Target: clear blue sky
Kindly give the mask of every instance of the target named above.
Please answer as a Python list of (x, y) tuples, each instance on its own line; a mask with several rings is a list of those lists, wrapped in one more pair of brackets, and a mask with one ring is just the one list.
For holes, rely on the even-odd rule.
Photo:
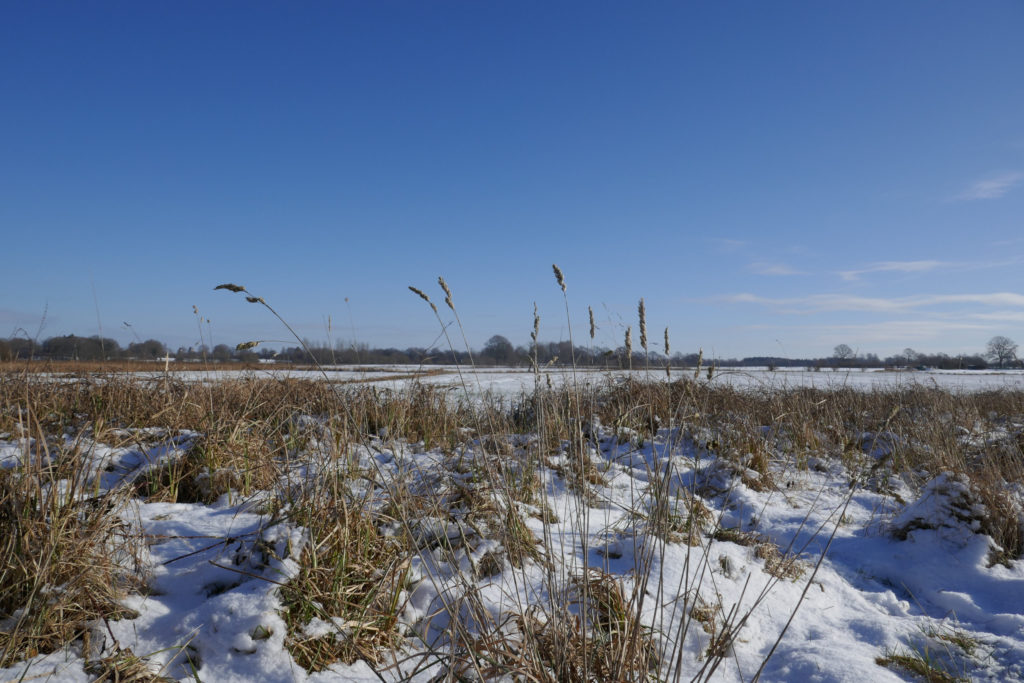
[(652, 341), (669, 325), (675, 350), (732, 355), (829, 356), (837, 343), (886, 356), (910, 346), (920, 351), (978, 352), (995, 333), (1024, 342), (1024, 8), (1017, 0), (982, 2), (895, 2), (46, 2), (3, 2), (0, 24), (0, 220), (3, 247), (0, 334), (79, 334), (162, 339), (174, 347), (199, 343), (198, 306), (207, 343), (287, 338), (267, 312), (213, 286), (236, 281), (275, 305), (303, 336), (401, 347), (433, 345), (440, 327), (408, 284), (438, 295), (437, 275), (447, 278), (473, 346), (498, 333), (525, 344), (537, 301), (545, 341), (567, 338), (566, 315), (550, 264), (565, 270), (574, 335), (583, 341), (589, 304), (599, 317), (598, 345), (617, 346), (645, 296)]

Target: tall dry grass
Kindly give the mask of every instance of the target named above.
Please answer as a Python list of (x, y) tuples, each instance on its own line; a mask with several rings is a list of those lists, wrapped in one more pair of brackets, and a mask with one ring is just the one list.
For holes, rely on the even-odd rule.
[[(158, 501), (210, 503), (222, 497), (271, 492), (268, 512), (308, 530), (297, 575), (278, 588), (289, 629), (287, 645), (298, 664), (313, 671), (360, 657), (383, 669), (406, 657), (402, 647), (415, 644), (423, 666), (440, 666), (453, 679), (506, 677), (548, 681), (707, 680), (729, 657), (750, 614), (698, 590), (702, 576), (725, 569), (708, 565), (712, 543), (746, 544), (775, 582), (800, 581), (809, 586), (821, 558), (801, 557), (799, 548), (780, 548), (750, 529), (726, 528), (711, 510), (722, 492), (694, 478), (690, 491), (672, 494), (673, 468), (647, 471), (648, 485), (637, 489), (627, 519), (654, 541), (643, 546), (629, 579), (591, 562), (590, 519), (605, 503), (608, 463), (600, 448), (615, 441), (633, 448), (682, 449), (714, 461), (734, 485), (765, 491), (784, 489), (800, 469), (838, 465), (853, 491), (865, 487), (894, 497), (893, 476), (918, 489), (945, 471), (964, 478), (986, 511), (981, 528), (995, 540), (990, 562), (1015, 562), (1024, 554), (1019, 488), (1024, 486), (1024, 392), (998, 391), (962, 394), (918, 386), (887, 390), (817, 389), (740, 390), (716, 384), (698, 369), (694, 375), (584, 381), (576, 369), (561, 387), (547, 387), (535, 362), (535, 389), (511, 401), (482, 395), (467, 373), (458, 391), (413, 382), (405, 390), (264, 377), (183, 381), (168, 374), (68, 373), (58, 378), (11, 368), (0, 372), (0, 437), (24, 445), (22, 464), (0, 470), (0, 667), (86, 638), (99, 620), (125, 616), (118, 600), (145, 575), (131, 560), (140, 543), (118, 513), (128, 495)], [(115, 446), (141, 442), (150, 427), (165, 435), (194, 432), (186, 453), (102, 496), (89, 489), (81, 446), (92, 440)], [(521, 601), (505, 619), (497, 619), (480, 596), (480, 581), (503, 573), (522, 586), (530, 569), (542, 571), (546, 598)], [(667, 604), (650, 591), (654, 569), (670, 543), (695, 550), (682, 604)], [(416, 581), (434, 582), (445, 627), (405, 623), (404, 602)], [(436, 453), (435, 464), (386, 469), (359, 454), (426, 452)], [(696, 631), (706, 634), (709, 645), (697, 660), (685, 659), (681, 644)], [(412, 576), (409, 567), (426, 553), (436, 567), (461, 567), (460, 571)], [(293, 480), (294, 465), (317, 461), (316, 484)], [(642, 299), (637, 309), (640, 347), (648, 352), (648, 312)], [(570, 524), (583, 546), (569, 546), (552, 529), (557, 522)], [(562, 486), (572, 494), (568, 506), (554, 510), (551, 493)], [(565, 275), (554, 269), (572, 329)], [(452, 289), (441, 279), (446, 305), (457, 318)], [(429, 294), (410, 288), (427, 302), (444, 329), (445, 325)], [(540, 321), (536, 310), (531, 338), (537, 339)], [(632, 359), (631, 325), (624, 332)], [(135, 666), (134, 654), (117, 660)]]
[(116, 514), (126, 497), (123, 491), (94, 496), (81, 468), (82, 453), (76, 446), (50, 445), (30, 413), (20, 425), (38, 427), (37, 438), (24, 444), (23, 467), (0, 469), (0, 669), (74, 642), (87, 642), (98, 620), (123, 618), (131, 613), (120, 604), (127, 591), (141, 587), (139, 557), (142, 545), (137, 533)]

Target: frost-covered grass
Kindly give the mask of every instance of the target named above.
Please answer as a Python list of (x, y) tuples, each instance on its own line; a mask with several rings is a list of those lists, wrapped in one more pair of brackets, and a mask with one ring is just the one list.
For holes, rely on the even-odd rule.
[(59, 382), (9, 372), (0, 385), (0, 678), (234, 680), (785, 680), (1015, 679), (1024, 676), (1024, 571), (1022, 563), (1024, 393), (1004, 390), (963, 393), (914, 385), (883, 389), (739, 388), (686, 378), (555, 383), (508, 398), (415, 383), (399, 389), (256, 376), (213, 382), (158, 377), (82, 375)]

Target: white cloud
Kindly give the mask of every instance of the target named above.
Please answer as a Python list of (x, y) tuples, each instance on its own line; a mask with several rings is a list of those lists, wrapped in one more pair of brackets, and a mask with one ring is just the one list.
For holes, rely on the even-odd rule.
[[(949, 261), (924, 260), (914, 261), (890, 261), (874, 263), (862, 268), (838, 272), (844, 281), (857, 281), (862, 274), (877, 272), (894, 272), (917, 273), (939, 270), (960, 272), (976, 270), (987, 270), (1018, 265), (1024, 260), (1020, 257), (1015, 257), (994, 261), (953, 262)], [(1024, 240), (1008, 240), (1001, 243), (994, 243), (990, 246), (1011, 246), (1015, 242), (1024, 242)]]
[(1013, 306), (1024, 307), (1024, 295), (1008, 292), (977, 294), (942, 295), (923, 297), (924, 305), (935, 305), (949, 303), (972, 303), (990, 306)]
[(932, 260), (920, 260), (918, 261), (891, 261), (875, 263), (861, 269), (844, 271), (839, 273), (843, 280), (850, 281), (857, 280), (861, 274), (876, 272), (904, 272), (908, 273), (917, 272), (924, 272), (948, 265), (952, 265), (945, 262)]
[(1024, 295), (1008, 292), (983, 294), (924, 295), (894, 298), (861, 297), (835, 294), (819, 294), (802, 297), (773, 299), (748, 293), (725, 296), (722, 300), (733, 303), (750, 303), (764, 305), (784, 312), (800, 314), (843, 311), (876, 312), (898, 312), (951, 304), (973, 304), (983, 306), (1024, 307)]
[(1002, 310), (989, 313), (978, 313), (968, 314), (966, 317), (970, 319), (998, 322), (1017, 323), (1024, 323), (1024, 311), (1008, 311)]
[(749, 265), (750, 270), (756, 274), (774, 276), (779, 276), (800, 275), (804, 273), (786, 264), (778, 263), (757, 262)]
[(1000, 198), (1024, 179), (1024, 172), (1008, 172), (993, 176), (977, 181), (955, 198), (966, 201)]
[(820, 328), (820, 338), (819, 343), (826, 344), (836, 339), (843, 339), (849, 344), (863, 345), (870, 344), (891, 344), (900, 345), (916, 342), (936, 340), (941, 341), (958, 332), (981, 332), (991, 329), (988, 325), (973, 323), (956, 322), (944, 320), (896, 320), (866, 325), (837, 325)]
[(751, 303), (764, 305), (784, 312), (797, 314), (834, 311), (858, 311), (891, 312), (903, 310), (907, 307), (896, 300), (825, 294), (802, 297), (773, 299), (748, 293), (726, 296), (723, 300), (734, 303)]

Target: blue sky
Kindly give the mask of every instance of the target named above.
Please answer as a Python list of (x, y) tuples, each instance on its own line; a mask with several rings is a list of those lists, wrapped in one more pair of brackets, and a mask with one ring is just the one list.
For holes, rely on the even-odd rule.
[(735, 357), (754, 355), (821, 356), (840, 344), (885, 356), (909, 346), (923, 352), (979, 352), (996, 333), (1024, 342), (1024, 40), (1024, 3), (1010, 2), (589, 2), (5, 3), (0, 30), (0, 217), (4, 248), (0, 334), (75, 334), (164, 339), (170, 346), (287, 338), (269, 314), (213, 286), (231, 280), (266, 298), (306, 337), (401, 347), (435, 345), (440, 326), (407, 285), (440, 294), (435, 278), (445, 276), (474, 347), (496, 333), (525, 344), (537, 301), (545, 340), (568, 338), (565, 308), (550, 269), (555, 262), (565, 271), (574, 335), (584, 338), (588, 304), (599, 318), (598, 345), (617, 346), (644, 296), (652, 331), (670, 327), (674, 349)]

